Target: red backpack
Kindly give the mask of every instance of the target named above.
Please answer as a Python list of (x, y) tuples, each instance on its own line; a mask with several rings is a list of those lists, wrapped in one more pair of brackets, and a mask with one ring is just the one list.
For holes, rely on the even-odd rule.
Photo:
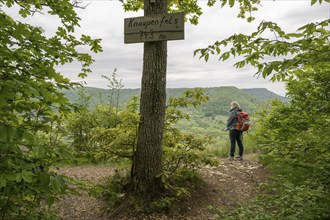
[(248, 115), (247, 112), (243, 112), (243, 111), (241, 112), (237, 112), (237, 115), (238, 121), (235, 126), (235, 129), (239, 131), (248, 131), (248, 130), (250, 126), (250, 120)]

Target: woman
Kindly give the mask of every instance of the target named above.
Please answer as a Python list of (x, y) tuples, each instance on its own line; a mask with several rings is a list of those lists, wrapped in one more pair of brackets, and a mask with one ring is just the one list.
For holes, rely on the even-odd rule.
[(230, 103), (230, 112), (226, 127), (226, 130), (229, 130), (230, 142), (230, 155), (228, 158), (228, 160), (233, 160), (234, 158), (235, 152), (235, 148), (236, 142), (237, 142), (239, 150), (239, 156), (236, 158), (241, 161), (243, 158), (243, 152), (244, 150), (242, 140), (243, 134), (244, 133), (235, 129), (236, 123), (238, 122), (238, 118), (237, 113), (242, 111), (237, 101), (234, 101)]

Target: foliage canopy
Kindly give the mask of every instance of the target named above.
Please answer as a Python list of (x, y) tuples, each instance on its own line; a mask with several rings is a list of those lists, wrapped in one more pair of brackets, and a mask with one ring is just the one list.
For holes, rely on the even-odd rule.
[(253, 204), (238, 209), (228, 215), (228, 212), (222, 219), (239, 219), (243, 218), (264, 219), (329, 219), (330, 213), (328, 208), (330, 204), (329, 191), (330, 143), (328, 138), (323, 138), (330, 135), (329, 128), (329, 107), (330, 99), (329, 92), (330, 90), (328, 80), (330, 77), (330, 71), (318, 70), (298, 70), (295, 72), (296, 78), (289, 80), (287, 84), (288, 95), (291, 99), (291, 104), (276, 101), (272, 102), (269, 106), (260, 112), (256, 123), (257, 127), (253, 135), (261, 152), (260, 159), (272, 172), (272, 181), (267, 187), (264, 194), (259, 197)]
[[(259, 119), (256, 123), (255, 140), (261, 150), (261, 161), (271, 169), (274, 181), (268, 187), (267, 194), (263, 195), (252, 205), (240, 208), (228, 215), (224, 216), (224, 219), (239, 219), (243, 218), (264, 219), (327, 219), (330, 215), (328, 208), (330, 203), (328, 196), (329, 174), (329, 140), (324, 137), (329, 135), (329, 105), (330, 53), (329, 29), (330, 19), (318, 22), (312, 22), (298, 28), (296, 32), (286, 33), (274, 22), (263, 21), (252, 35), (236, 34), (226, 39), (219, 41), (205, 48), (196, 50), (195, 54), (208, 61), (210, 55), (219, 55), (219, 60), (224, 61), (234, 55), (244, 59), (234, 64), (237, 69), (249, 64), (257, 68), (256, 74), (265, 78), (269, 76), (272, 81), (282, 81), (286, 82), (287, 93), (290, 103), (274, 102), (269, 106), (259, 113)], [(263, 33), (268, 31), (274, 33), (275, 38), (269, 39), (262, 37)], [(319, 0), (319, 4), (329, 4), (329, 1)], [(317, 0), (312, 0), (311, 5), (317, 4)], [(231, 47), (227, 52), (223, 49), (227, 47)]]
[[(219, 61), (224, 61), (231, 57), (238, 57), (244, 59), (234, 64), (235, 68), (241, 68), (246, 65), (250, 65), (257, 68), (256, 75), (260, 75), (264, 78), (270, 76), (272, 81), (284, 81), (290, 78), (294, 77), (295, 70), (304, 67), (314, 68), (317, 66), (324, 66), (325, 69), (329, 69), (329, 64), (330, 56), (328, 51), (330, 50), (329, 40), (330, 34), (328, 28), (330, 24), (330, 19), (318, 22), (312, 22), (298, 28), (296, 32), (290, 33), (286, 33), (276, 23), (269, 21), (262, 21), (255, 32), (250, 35), (241, 34), (235, 34), (223, 40), (214, 42), (214, 44), (202, 49), (195, 50), (194, 55), (198, 54), (207, 61), (210, 55), (219, 55)], [(266, 32), (273, 33), (274, 38), (269, 39), (262, 36)], [(328, 4), (329, 0), (324, 1), (320, 0), (319, 3)], [(310, 4), (314, 5), (317, 1), (312, 0)], [(231, 47), (228, 51), (223, 51), (227, 47)], [(274, 61), (268, 61), (268, 58), (272, 58)]]
[[(199, 17), (203, 14), (202, 9), (198, 4), (198, 0), (168, 0), (168, 13), (180, 12), (184, 12), (186, 19), (188, 19), (191, 24), (197, 25), (198, 23)], [(234, 7), (236, 1), (239, 5), (239, 9), (240, 11), (238, 15), (239, 18), (246, 18), (250, 22), (255, 19), (252, 16), (252, 12), (258, 9), (256, 6), (260, 4), (260, 0), (236, 0), (238, 1), (232, 0), (221, 0), (220, 2), (222, 7), (229, 4), (229, 7)], [(140, 10), (144, 8), (144, 0), (121, 0), (125, 11), (136, 11)], [(215, 5), (217, 1), (215, 0), (208, 0), (206, 4), (210, 7)], [(249, 14), (248, 18), (245, 14)]]
[[(0, 98), (0, 170), (0, 207), (2, 219), (28, 218), (51, 218), (51, 213), (41, 212), (40, 204), (52, 205), (56, 199), (58, 194), (68, 193), (68, 179), (49, 170), (51, 164), (68, 155), (63, 144), (57, 139), (61, 132), (61, 126), (60, 122), (66, 113), (70, 111), (71, 106), (66, 97), (58, 89), (68, 89), (74, 85), (56, 70), (56, 66), (72, 62), (75, 60), (81, 62), (82, 66), (79, 76), (84, 77), (90, 71), (89, 66), (93, 61), (89, 54), (79, 52), (76, 47), (85, 46), (94, 52), (101, 52), (100, 39), (93, 39), (83, 34), (78, 40), (73, 34), (75, 27), (79, 26), (79, 19), (71, 2), (67, 0), (60, 1), (38, 0), (25, 1), (1, 0), (0, 5)], [(53, 36), (47, 37), (43, 29), (23, 22), (25, 18), (39, 12), (47, 13), (60, 19), (61, 25)], [(8, 8), (18, 11), (21, 17), (18, 21), (7, 14)]]

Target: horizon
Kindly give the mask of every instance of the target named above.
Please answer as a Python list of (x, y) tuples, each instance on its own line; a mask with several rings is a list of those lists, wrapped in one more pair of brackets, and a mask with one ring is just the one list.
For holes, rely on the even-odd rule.
[[(231, 88), (229, 87), (235, 88), (240, 90), (257, 89), (264, 89), (274, 94), (285, 98), (286, 96), (287, 95), (282, 95), (268, 89), (269, 88), (259, 87), (241, 88), (234, 86), (211, 86), (209, 87), (168, 87), (165, 89), (189, 89), (200, 88), (204, 89), (219, 88)], [(100, 89), (105, 90), (110, 90), (110, 88), (102, 88), (94, 86), (90, 86), (86, 85), (88, 86), (83, 86), (83, 87)], [(131, 88), (123, 87), (118, 90), (126, 89), (129, 90), (129, 89), (133, 90), (137, 90), (142, 89), (137, 87), (135, 88)]]

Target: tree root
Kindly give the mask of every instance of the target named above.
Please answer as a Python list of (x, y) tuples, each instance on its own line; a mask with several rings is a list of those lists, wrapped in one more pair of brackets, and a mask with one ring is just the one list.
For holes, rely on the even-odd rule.
[(128, 200), (124, 200), (122, 204), (120, 205), (113, 211), (109, 214), (102, 219), (104, 220), (118, 220), (126, 215), (129, 211), (131, 207), (130, 201)]

